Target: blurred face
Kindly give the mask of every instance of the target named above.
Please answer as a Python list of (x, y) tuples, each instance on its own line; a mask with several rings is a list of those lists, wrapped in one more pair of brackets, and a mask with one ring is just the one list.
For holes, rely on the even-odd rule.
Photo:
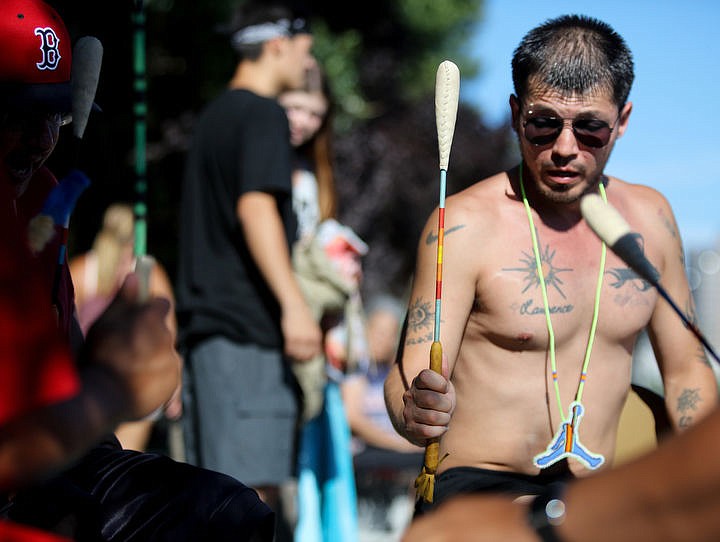
[(601, 177), (615, 142), (626, 130), (632, 104), (628, 102), (620, 111), (609, 96), (604, 93), (567, 96), (553, 89), (532, 86), (527, 98), (521, 103), (514, 95), (510, 100), (514, 128), (517, 133), (526, 173), (530, 174), (525, 186), (531, 182), (538, 193), (548, 201), (554, 203), (567, 204), (577, 202), (585, 193), (594, 189)]
[(12, 112), (0, 113), (0, 182), (9, 184), (18, 198), (25, 192), (34, 173), (42, 166), (53, 151), (56, 145), (60, 127), (63, 123), (63, 118), (61, 114), (57, 113), (46, 114), (42, 113), (22, 113)]
[(287, 69), (286, 76), (285, 88), (290, 89), (301, 89), (305, 81), (305, 76), (306, 70), (314, 64), (315, 60), (310, 52), (313, 44), (313, 39), (311, 34), (300, 33), (287, 39), (286, 60), (285, 65)]
[(311, 93), (303, 91), (296, 90), (283, 93), (279, 98), (279, 102), (285, 109), (288, 116), (290, 131), (290, 139), (293, 147), (299, 147), (313, 138), (317, 133), (321, 126), (327, 112), (328, 104), (324, 96), (320, 93)]

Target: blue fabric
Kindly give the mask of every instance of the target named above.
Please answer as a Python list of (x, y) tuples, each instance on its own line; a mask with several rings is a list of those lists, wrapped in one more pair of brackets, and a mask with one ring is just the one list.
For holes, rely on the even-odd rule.
[(299, 460), (298, 499), (299, 518), (295, 533), (295, 542), (358, 542), (357, 501), (350, 443), (350, 431), (347, 422), (338, 384), (330, 380), (325, 389), (325, 399), (322, 411), (318, 416), (305, 424), (301, 434)]
[(70, 172), (67, 176), (60, 180), (58, 185), (49, 193), (42, 210), (42, 214), (47, 215), (52, 217), (55, 224), (67, 227), (70, 216), (80, 195), (90, 185), (90, 180), (84, 173), (76, 169)]

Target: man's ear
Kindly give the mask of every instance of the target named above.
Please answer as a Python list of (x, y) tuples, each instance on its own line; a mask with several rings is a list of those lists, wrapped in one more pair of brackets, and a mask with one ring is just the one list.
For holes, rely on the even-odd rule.
[(617, 134), (617, 138), (622, 137), (626, 130), (628, 125), (630, 114), (631, 114), (633, 105), (632, 102), (627, 102), (623, 107), (620, 112), (618, 123)]
[(520, 104), (518, 98), (512, 93), (509, 98), (509, 103), (511, 111), (512, 119), (512, 125), (513, 129), (517, 134), (520, 120)]
[(277, 55), (282, 53), (285, 49), (289, 38), (282, 36), (277, 37), (267, 40), (264, 44), (264, 51), (262, 52), (272, 55)]

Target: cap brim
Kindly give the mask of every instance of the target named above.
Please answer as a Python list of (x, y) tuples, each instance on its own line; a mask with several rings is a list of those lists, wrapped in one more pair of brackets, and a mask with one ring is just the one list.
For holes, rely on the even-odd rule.
[[(40, 110), (52, 112), (68, 113), (72, 111), (72, 90), (70, 81), (64, 83), (20, 84), (0, 83), (0, 104), (17, 109)], [(93, 103), (93, 111), (102, 111), (97, 104)]]

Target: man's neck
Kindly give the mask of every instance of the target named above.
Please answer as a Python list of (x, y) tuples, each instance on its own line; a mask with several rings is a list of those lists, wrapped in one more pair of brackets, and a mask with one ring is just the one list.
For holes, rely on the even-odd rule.
[[(527, 170), (524, 170), (524, 184), (527, 197), (530, 204), (542, 218), (544, 222), (554, 228), (564, 230), (572, 228), (578, 223), (582, 221), (582, 214), (580, 208), (580, 198), (570, 202), (554, 201), (547, 196), (539, 193), (535, 181), (529, 177)], [(517, 195), (519, 200), (523, 200), (520, 194), (519, 185), (515, 184), (519, 182), (520, 166), (516, 170), (516, 175), (509, 174), (510, 182)], [(588, 192), (598, 192), (598, 186), (601, 182), (607, 185), (607, 179), (603, 173), (588, 189)]]
[(282, 89), (273, 72), (265, 65), (259, 62), (244, 61), (238, 64), (235, 72), (228, 85), (229, 89), (244, 89), (264, 97), (275, 98), (279, 95)]

